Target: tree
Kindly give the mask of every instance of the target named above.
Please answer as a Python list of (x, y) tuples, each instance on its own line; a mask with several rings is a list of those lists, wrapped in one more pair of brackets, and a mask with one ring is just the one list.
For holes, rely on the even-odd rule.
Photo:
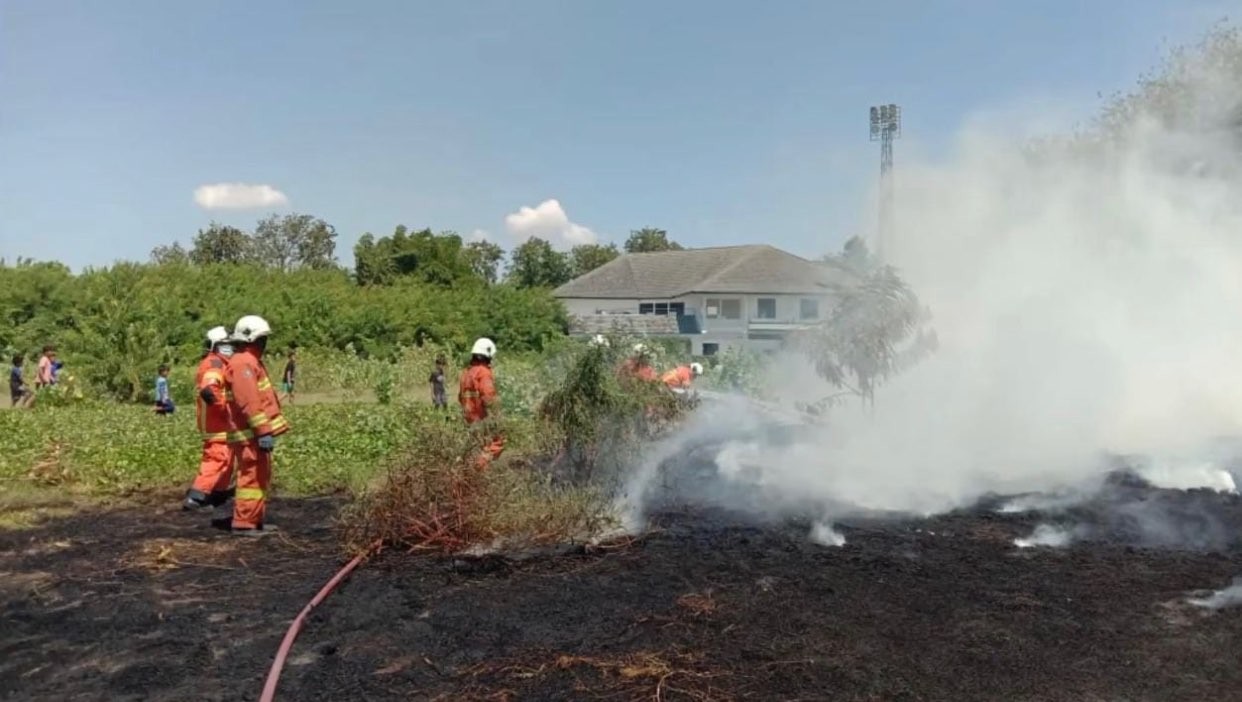
[(574, 247), (570, 252), (570, 257), (572, 264), (574, 277), (580, 276), (604, 265), (618, 257), (619, 252), (615, 244), (584, 244)]
[(466, 245), (462, 251), (462, 255), (473, 274), (490, 284), (497, 282), (499, 274), (499, 266), (504, 256), (504, 249), (493, 242), (485, 241), (475, 241)]
[(866, 272), (875, 268), (877, 264), (864, 240), (857, 236), (853, 236), (845, 242), (842, 254), (835, 259), (850, 269), (860, 273)]
[(363, 235), (355, 249), (355, 277), (360, 285), (393, 284), (398, 278), (409, 276), (435, 285), (450, 286), (477, 277), (473, 265), (460, 236), (450, 230), (436, 235), (429, 228), (411, 233), (404, 225), (398, 225), (392, 236), (376, 239), (370, 234)]
[(188, 252), (178, 242), (171, 245), (163, 245), (155, 247), (151, 252), (150, 257), (152, 262), (158, 265), (186, 264), (190, 262), (190, 257)]
[(240, 229), (212, 222), (206, 230), (201, 230), (195, 235), (189, 255), (189, 260), (196, 265), (206, 265), (220, 263), (241, 264), (252, 260), (254, 249), (253, 241), (250, 235)]
[(573, 278), (569, 255), (556, 251), (548, 241), (533, 237), (514, 249), (507, 277), (520, 288), (558, 287)]
[(667, 232), (661, 229), (650, 227), (645, 227), (638, 230), (633, 230), (624, 245), (624, 250), (628, 253), (641, 253), (674, 250), (682, 250), (684, 247), (677, 243), (668, 239)]
[[(819, 374), (835, 386), (872, 403), (876, 388), (884, 381), (932, 353), (938, 344), (935, 334), (929, 327), (930, 313), (891, 266), (881, 265), (872, 258), (861, 240), (855, 237), (847, 242), (841, 255), (826, 257), (849, 277), (838, 289), (832, 310), (820, 324), (794, 337), (795, 344), (811, 361)], [(832, 398), (825, 398), (820, 404), (828, 404)]]
[(259, 221), (254, 236), (255, 258), (264, 266), (284, 271), (300, 268), (325, 269), (336, 267), (335, 246), (336, 231), (331, 225), (310, 215), (294, 213), (280, 216), (274, 214)]
[(378, 284), (389, 281), (392, 276), (392, 261), (385, 254), (377, 243), (373, 234), (368, 232), (362, 235), (354, 248), (355, 265), (354, 278), (359, 285), (367, 285)]

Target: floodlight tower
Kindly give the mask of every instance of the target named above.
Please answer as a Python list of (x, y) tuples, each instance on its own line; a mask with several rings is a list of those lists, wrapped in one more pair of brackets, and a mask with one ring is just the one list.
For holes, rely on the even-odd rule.
[(879, 204), (879, 229), (873, 252), (879, 260), (884, 261), (891, 252), (894, 234), (893, 193), (893, 141), (901, 136), (901, 108), (894, 104), (870, 107), (870, 139), (881, 143), (880, 193)]

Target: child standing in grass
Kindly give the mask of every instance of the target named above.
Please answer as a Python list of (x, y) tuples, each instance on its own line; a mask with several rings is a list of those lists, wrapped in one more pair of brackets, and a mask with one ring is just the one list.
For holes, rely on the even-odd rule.
[(159, 366), (155, 389), (155, 414), (162, 416), (171, 415), (175, 410), (175, 406), (171, 398), (168, 379), (170, 369), (166, 363)]
[(291, 347), (288, 353), (288, 358), (284, 369), (282, 382), (285, 395), (285, 400), (290, 404), (294, 403), (295, 382), (296, 370), (296, 348)]
[(433, 404), (437, 409), (447, 409), (447, 404), (445, 384), (446, 380), (446, 359), (442, 356), (438, 356), (435, 362), (435, 367), (429, 378), (429, 383), (431, 387)]
[(24, 360), (21, 355), (15, 355), (12, 359), (12, 366), (10, 370), (10, 394), (12, 406), (17, 407), (20, 405), (29, 405), (32, 398), (33, 394), (24, 381), (22, 368)]

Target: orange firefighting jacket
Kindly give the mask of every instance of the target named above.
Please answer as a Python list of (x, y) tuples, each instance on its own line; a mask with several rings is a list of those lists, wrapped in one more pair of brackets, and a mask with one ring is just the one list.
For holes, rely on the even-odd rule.
[(230, 397), (226, 377), (228, 362), (224, 357), (213, 351), (203, 358), (197, 369), (195, 387), (200, 394), (204, 388), (211, 388), (216, 400), (214, 404), (208, 404), (200, 395), (196, 395), (196, 416), (198, 428), (205, 443), (220, 443), (228, 441), (237, 428), (232, 419), (229, 401)]
[(247, 348), (235, 352), (226, 366), (226, 379), (232, 394), (230, 405), (232, 416), (238, 428), (234, 441), (245, 441), (268, 435), (277, 436), (289, 430), (289, 424), (282, 414), (276, 391), (261, 360), (254, 352)]
[(489, 365), (482, 363), (472, 363), (462, 375), (460, 379), (458, 399), (463, 411), (466, 422), (471, 424), (488, 418), (490, 407), (496, 403), (498, 397), (494, 384), (493, 372)]
[(653, 367), (644, 363), (640, 363), (636, 358), (628, 358), (622, 365), (620, 371), (620, 376), (622, 380), (635, 380), (653, 382), (657, 380), (657, 374)]
[(683, 365), (669, 371), (662, 376), (662, 380), (669, 388), (678, 389), (690, 389), (693, 378), (693, 371), (689, 366)]

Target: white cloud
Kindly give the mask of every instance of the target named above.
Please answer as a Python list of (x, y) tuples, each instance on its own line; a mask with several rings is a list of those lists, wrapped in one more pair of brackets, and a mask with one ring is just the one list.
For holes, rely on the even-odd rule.
[(542, 238), (561, 248), (566, 248), (582, 244), (590, 244), (598, 242), (598, 236), (590, 229), (571, 221), (557, 199), (548, 199), (533, 207), (523, 206), (516, 212), (510, 214), (505, 217), (505, 225), (508, 232), (520, 241), (535, 237)]
[(285, 194), (271, 186), (266, 184), (226, 183), (217, 183), (199, 186), (194, 192), (194, 201), (204, 209), (248, 209), (287, 206), (289, 201)]

